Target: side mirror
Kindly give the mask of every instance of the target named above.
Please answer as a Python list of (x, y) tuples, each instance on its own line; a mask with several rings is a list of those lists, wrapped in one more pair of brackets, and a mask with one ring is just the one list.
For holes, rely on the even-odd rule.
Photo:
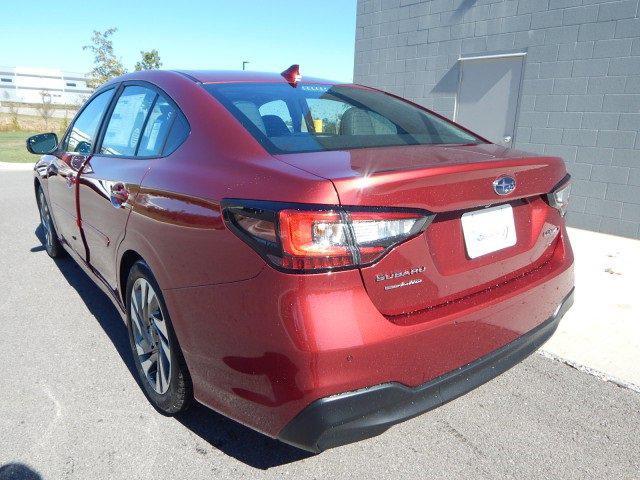
[(29, 152), (33, 154), (47, 154), (53, 152), (57, 147), (58, 143), (58, 139), (56, 133), (43, 133), (45, 134), (40, 134), (29, 137), (26, 141), (26, 147)]
[(89, 155), (91, 152), (92, 147), (91, 143), (90, 143), (86, 141), (79, 141), (74, 150), (75, 153), (78, 153), (82, 155)]

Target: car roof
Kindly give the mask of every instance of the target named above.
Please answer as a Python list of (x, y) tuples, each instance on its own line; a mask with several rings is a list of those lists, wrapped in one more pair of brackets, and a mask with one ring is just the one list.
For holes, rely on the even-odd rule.
[[(289, 82), (279, 73), (269, 72), (219, 70), (145, 70), (132, 72), (111, 79), (102, 86), (125, 81), (153, 81), (168, 80), (177, 76), (189, 79), (196, 83), (207, 84), (232, 83), (278, 83), (285, 84)], [(349, 82), (338, 82), (330, 80), (313, 77), (305, 77), (303, 73), (302, 81), (307, 84), (312, 83), (317, 83), (327, 85), (343, 85), (352, 84)]]
[[(287, 83), (287, 81), (280, 73), (247, 71), (203, 70), (176, 70), (177, 72), (190, 77), (199, 82), (204, 83), (224, 83), (247, 82), (282, 83)], [(303, 81), (310, 83), (315, 83), (336, 84), (337, 82), (316, 78), (308, 78), (303, 75)]]

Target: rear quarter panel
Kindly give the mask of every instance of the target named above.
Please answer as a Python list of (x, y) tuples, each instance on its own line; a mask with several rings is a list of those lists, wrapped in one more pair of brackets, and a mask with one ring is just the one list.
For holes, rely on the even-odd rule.
[(136, 250), (150, 265), (162, 289), (168, 289), (238, 281), (256, 276), (264, 266), (264, 261), (249, 247), (226, 228), (223, 221), (220, 203), (223, 198), (263, 199), (289, 201), (308, 198), (310, 202), (337, 203), (338, 199), (334, 187), (330, 182), (279, 161), (268, 155), (231, 114), (198, 84), (187, 78), (177, 74), (173, 76), (151, 74), (147, 77), (166, 92), (180, 106), (192, 129), (188, 138), (172, 155), (152, 161), (135, 200), (127, 228), (127, 235), (119, 249), (121, 257), (127, 250)]

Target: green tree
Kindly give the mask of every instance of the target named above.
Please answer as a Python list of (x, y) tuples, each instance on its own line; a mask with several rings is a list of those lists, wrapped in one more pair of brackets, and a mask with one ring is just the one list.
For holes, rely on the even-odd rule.
[(21, 129), (18, 118), (19, 114), (18, 108), (16, 103), (11, 100), (9, 93), (5, 91), (4, 94), (5, 101), (3, 106), (7, 106), (11, 120), (10, 126), (13, 131), (18, 131)]
[(66, 132), (66, 131), (70, 124), (70, 122), (68, 114), (68, 110), (65, 109), (65, 115), (61, 123), (60, 123), (58, 131), (59, 131), (59, 138), (63, 137)]
[(114, 54), (112, 41), (110, 37), (117, 31), (117, 28), (110, 28), (103, 32), (97, 31), (93, 31), (93, 35), (91, 40), (91, 44), (83, 46), (83, 50), (88, 50), (94, 54), (94, 67), (88, 74), (89, 80), (88, 84), (91, 88), (95, 88), (109, 80), (127, 72), (121, 61)]
[(44, 90), (40, 92), (41, 99), (41, 103), (37, 109), (44, 122), (46, 130), (49, 128), (49, 121), (53, 115), (54, 111), (54, 106), (52, 102), (52, 98), (50, 94)]
[(154, 49), (148, 51), (141, 51), (141, 61), (137, 62), (135, 66), (136, 71), (146, 70), (161, 69), (162, 65), (158, 50)]

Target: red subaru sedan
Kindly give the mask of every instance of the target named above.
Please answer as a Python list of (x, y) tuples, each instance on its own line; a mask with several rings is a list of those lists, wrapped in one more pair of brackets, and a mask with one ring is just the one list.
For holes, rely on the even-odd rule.
[(28, 138), (27, 149), (44, 156), (35, 166), (34, 187), (49, 256), (70, 255), (113, 301), (127, 324), (140, 385), (155, 408), (168, 416), (185, 410), (193, 398), (235, 420), (274, 438), (314, 452), (377, 435), (393, 425), (443, 404), (490, 380), (525, 358), (550, 337), (573, 300), (573, 257), (563, 217), (567, 207), (569, 177), (561, 158), (534, 155), (495, 145), (437, 114), (393, 95), (362, 86), (302, 78), (295, 66), (281, 74), (199, 71), (151, 71), (128, 74), (101, 86), (79, 111), (62, 140), (50, 133)]

